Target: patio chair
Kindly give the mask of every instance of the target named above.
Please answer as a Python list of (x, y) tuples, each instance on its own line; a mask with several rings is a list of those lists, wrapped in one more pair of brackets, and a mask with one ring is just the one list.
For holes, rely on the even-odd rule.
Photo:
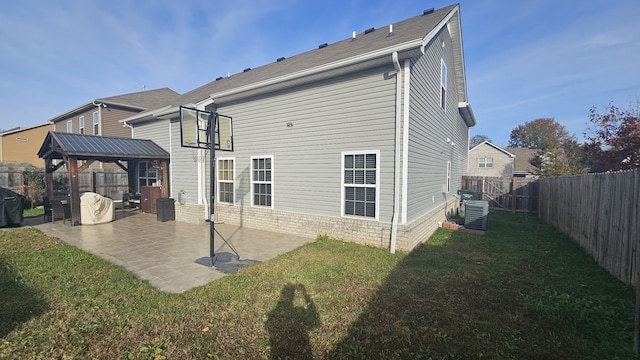
[(67, 219), (71, 220), (71, 215), (70, 208), (69, 204), (63, 204), (61, 200), (57, 199), (50, 200), (51, 208), (51, 219), (54, 224), (56, 219), (62, 219), (65, 225)]
[(110, 192), (110, 197), (112, 200), (116, 209), (119, 207), (124, 210), (124, 192), (121, 190), (115, 190)]

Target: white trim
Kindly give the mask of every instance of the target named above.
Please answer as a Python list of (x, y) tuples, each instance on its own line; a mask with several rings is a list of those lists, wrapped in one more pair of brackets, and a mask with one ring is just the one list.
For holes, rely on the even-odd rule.
[[(94, 111), (92, 114), (92, 129), (93, 135), (102, 135), (102, 133), (100, 125), (100, 115), (99, 111)], [(96, 133), (96, 125), (98, 125), (98, 130)], [(97, 118), (97, 123), (96, 121)]]
[[(341, 217), (373, 221), (379, 221), (380, 197), (380, 150), (363, 150), (361, 151), (345, 151), (341, 152), (341, 164), (340, 168), (341, 188)], [(345, 189), (346, 185), (344, 182), (344, 178), (345, 162), (344, 164), (345, 155), (366, 155), (369, 154), (376, 154), (376, 180), (375, 187), (376, 191), (375, 208), (375, 217), (347, 215), (345, 213)], [(348, 186), (369, 188), (373, 186), (358, 184), (350, 184)]]
[[(274, 192), (275, 188), (274, 179), (274, 155), (263, 155), (261, 156), (251, 156), (250, 165), (250, 186), (251, 206), (254, 207), (265, 208), (269, 208), (274, 209), (275, 198), (275, 194)], [(267, 158), (271, 160), (271, 181), (254, 181), (254, 172), (253, 163), (255, 159), (267, 159)], [(263, 205), (256, 205), (254, 202), (254, 183), (271, 184), (271, 206)]]
[(485, 144), (494, 148), (495, 149), (504, 153), (510, 157), (512, 158), (516, 156), (515, 155), (500, 147), (488, 141), (484, 141), (471, 149), (470, 148), (469, 152), (473, 151), (481, 146)]
[(448, 15), (444, 18), (423, 38), (422, 43), (421, 50), (424, 55), (426, 52), (426, 47), (431, 40), (440, 32), (445, 25), (448, 25), (449, 22), (454, 15), (459, 12), (459, 5), (456, 5), (455, 8), (450, 11)]
[(69, 133), (73, 133), (73, 121), (71, 120), (67, 120), (66, 125), (66, 132)]
[(403, 138), (402, 142), (403, 146), (402, 163), (402, 217), (401, 222), (403, 225), (407, 223), (408, 215), (407, 213), (408, 209), (408, 176), (409, 142), (410, 111), (410, 87), (411, 69), (410, 60), (406, 60), (404, 66), (404, 99), (403, 114), (404, 118), (403, 125)]
[(451, 192), (451, 179), (452, 165), (450, 160), (448, 160), (446, 166), (446, 182), (445, 184), (446, 188), (446, 192), (447, 194)]
[[(173, 184), (174, 179), (173, 176), (173, 161), (170, 160), (173, 156), (173, 141), (172, 136), (171, 121), (168, 121), (168, 126), (169, 132), (168, 136), (169, 142), (169, 152), (170, 156), (169, 167), (169, 176), (170, 180), (169, 185)], [(174, 192), (174, 187), (172, 186), (168, 186), (171, 190), (172, 196), (170, 196), (178, 200), (177, 193)], [(134, 128), (136, 127), (129, 125), (125, 123), (122, 124), (131, 128), (131, 134), (132, 138), (135, 138)]]
[[(446, 112), (447, 105), (446, 98), (448, 90), (447, 84), (448, 82), (448, 73), (447, 66), (443, 59), (444, 58), (440, 58), (441, 62), (440, 86), (439, 90), (440, 96), (440, 102), (439, 104), (441, 108), (442, 109)], [(444, 98), (443, 95), (443, 89), (444, 91)], [(443, 76), (444, 74), (444, 78), (443, 80)]]
[[(236, 180), (235, 176), (236, 172), (236, 161), (235, 157), (223, 157), (215, 159), (217, 163), (216, 170), (216, 203), (235, 205), (236, 201)], [(232, 190), (233, 202), (224, 202), (220, 200), (220, 182), (229, 183), (233, 184)], [(219, 172), (220, 170), (220, 161), (231, 161), (232, 163), (231, 176), (232, 180), (223, 180), (225, 181), (220, 180)]]
[(295, 79), (340, 68), (374, 59), (388, 55), (394, 52), (400, 52), (424, 46), (424, 39), (416, 39), (400, 44), (377, 50), (361, 55), (355, 56), (345, 59), (303, 70), (293, 73), (265, 80), (216, 93), (211, 94), (210, 97), (214, 103), (217, 99), (236, 94), (249, 91)]

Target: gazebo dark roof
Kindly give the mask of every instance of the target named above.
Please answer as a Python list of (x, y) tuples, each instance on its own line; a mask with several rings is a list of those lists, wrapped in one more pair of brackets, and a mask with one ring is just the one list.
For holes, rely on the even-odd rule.
[(170, 154), (151, 140), (111, 137), (89, 135), (69, 133), (55, 132), (50, 131), (47, 135), (38, 153), (39, 158), (63, 159), (66, 156), (72, 156), (81, 160), (94, 159), (103, 161), (106, 160), (112, 161), (116, 160), (135, 159), (170, 159)]

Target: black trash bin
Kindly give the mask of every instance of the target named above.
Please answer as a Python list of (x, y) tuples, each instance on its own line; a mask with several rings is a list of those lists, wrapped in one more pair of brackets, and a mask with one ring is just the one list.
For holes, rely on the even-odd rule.
[(175, 220), (175, 213), (174, 198), (157, 198), (156, 203), (157, 221), (163, 222), (167, 221), (171, 221)]

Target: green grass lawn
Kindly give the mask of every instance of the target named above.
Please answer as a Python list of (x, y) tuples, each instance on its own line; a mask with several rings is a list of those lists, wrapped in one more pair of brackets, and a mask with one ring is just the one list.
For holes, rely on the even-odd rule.
[(182, 294), (167, 294), (158, 291), (121, 268), (27, 227), (0, 231), (0, 359), (47, 358), (165, 359), (250, 358), (407, 359), (633, 359), (634, 291), (601, 269), (569, 239), (535, 217), (502, 213), (490, 214), (489, 230), (484, 237), (441, 229), (413, 252), (390, 254), (384, 250), (323, 238), (286, 254)]
[(42, 216), (44, 215), (44, 209), (41, 205), (37, 207), (31, 208), (27, 208), (23, 209), (23, 217), (26, 218), (30, 218)]

